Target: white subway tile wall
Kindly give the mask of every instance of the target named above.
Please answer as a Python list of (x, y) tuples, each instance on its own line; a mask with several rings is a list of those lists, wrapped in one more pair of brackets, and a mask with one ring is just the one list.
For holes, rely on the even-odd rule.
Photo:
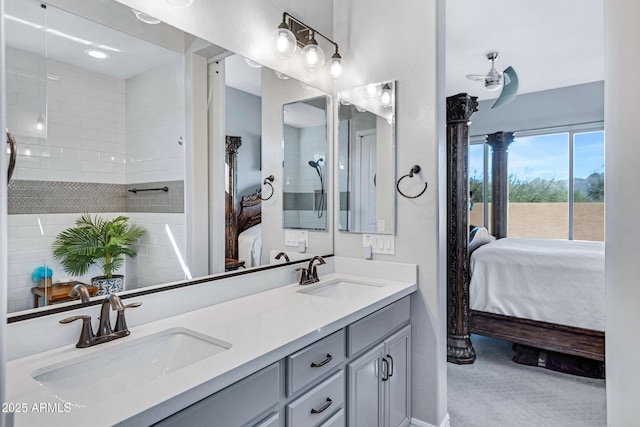
[(183, 58), (179, 57), (151, 70), (126, 80), (126, 104), (127, 108), (126, 133), (126, 175), (128, 184), (147, 182), (184, 180), (184, 145), (178, 142), (180, 138), (184, 138), (185, 127), (184, 92), (184, 71)]
[[(184, 67), (182, 58), (170, 61), (156, 68), (126, 80), (95, 73), (14, 48), (7, 48), (7, 123), (19, 145), (18, 160), (13, 179), (20, 180), (62, 181), (107, 184), (125, 184), (174, 181), (184, 181), (184, 146), (177, 141), (184, 136)], [(80, 213), (29, 213), (9, 215), (9, 282), (8, 311), (13, 312), (32, 308), (33, 300), (30, 288), (36, 285), (30, 276), (36, 267), (46, 265), (53, 269), (53, 281), (69, 277), (52, 258), (51, 245), (58, 232), (72, 226)], [(131, 222), (145, 226), (150, 232), (137, 246), (139, 257), (128, 261), (120, 273), (125, 274), (126, 288), (132, 288), (184, 279), (184, 274), (165, 230), (166, 224), (170, 227), (180, 251), (184, 256), (184, 214), (172, 213), (123, 212), (101, 213), (106, 219), (125, 214), (131, 218)], [(101, 274), (97, 268), (92, 268), (85, 276), (73, 278), (88, 283), (91, 277)], [(38, 129), (37, 122), (40, 114), (46, 119), (42, 130)], [(184, 209), (176, 204), (174, 199), (168, 206), (173, 211)], [(171, 194), (183, 199), (184, 192), (175, 191)]]

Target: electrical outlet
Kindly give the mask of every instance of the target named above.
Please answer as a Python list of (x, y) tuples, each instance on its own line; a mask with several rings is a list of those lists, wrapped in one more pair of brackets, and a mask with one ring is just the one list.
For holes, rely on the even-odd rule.
[(285, 246), (290, 246), (299, 247), (300, 243), (304, 241), (304, 248), (308, 247), (308, 230), (293, 230), (285, 229)]

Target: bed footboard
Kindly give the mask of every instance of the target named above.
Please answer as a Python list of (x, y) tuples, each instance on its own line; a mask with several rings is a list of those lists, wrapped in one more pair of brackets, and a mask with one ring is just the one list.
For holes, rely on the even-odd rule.
[(485, 312), (471, 310), (471, 333), (501, 339), (512, 342), (552, 351), (578, 356), (600, 361), (605, 361), (605, 336), (604, 332), (579, 328), (575, 327), (512, 317)]

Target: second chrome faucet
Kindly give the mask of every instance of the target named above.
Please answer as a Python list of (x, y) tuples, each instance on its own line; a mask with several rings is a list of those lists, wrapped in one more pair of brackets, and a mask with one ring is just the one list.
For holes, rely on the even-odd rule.
[[(70, 323), (76, 320), (82, 320), (83, 322), (79, 340), (75, 347), (84, 348), (110, 341), (119, 338), (121, 338), (130, 334), (126, 323), (125, 314), (126, 309), (140, 306), (143, 303), (137, 302), (124, 305), (118, 296), (114, 294), (107, 294), (104, 299), (101, 306), (98, 331), (95, 335), (91, 323), (91, 317), (87, 315), (82, 315), (74, 316), (60, 320), (62, 324)], [(115, 327), (112, 327), (110, 317), (110, 310), (116, 311), (117, 315)]]

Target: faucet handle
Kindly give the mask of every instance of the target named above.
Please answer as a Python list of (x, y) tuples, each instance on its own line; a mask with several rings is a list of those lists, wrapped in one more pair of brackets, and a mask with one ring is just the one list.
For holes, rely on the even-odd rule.
[(119, 334), (123, 336), (129, 335), (129, 331), (126, 323), (125, 314), (125, 310), (128, 308), (133, 308), (141, 306), (143, 304), (140, 302), (135, 302), (130, 304), (124, 305), (122, 309), (117, 311), (117, 317), (114, 332)]
[(83, 322), (79, 340), (76, 345), (77, 348), (85, 348), (91, 346), (94, 339), (94, 334), (91, 323), (91, 317), (87, 315), (78, 315), (74, 316), (60, 320), (59, 323), (64, 324), (70, 323), (77, 320), (82, 320)]
[(309, 277), (309, 271), (308, 269), (303, 267), (298, 267), (300, 268), (296, 268), (295, 271), (301, 271), (301, 273), (299, 281), (299, 285), (304, 285), (308, 283)]

